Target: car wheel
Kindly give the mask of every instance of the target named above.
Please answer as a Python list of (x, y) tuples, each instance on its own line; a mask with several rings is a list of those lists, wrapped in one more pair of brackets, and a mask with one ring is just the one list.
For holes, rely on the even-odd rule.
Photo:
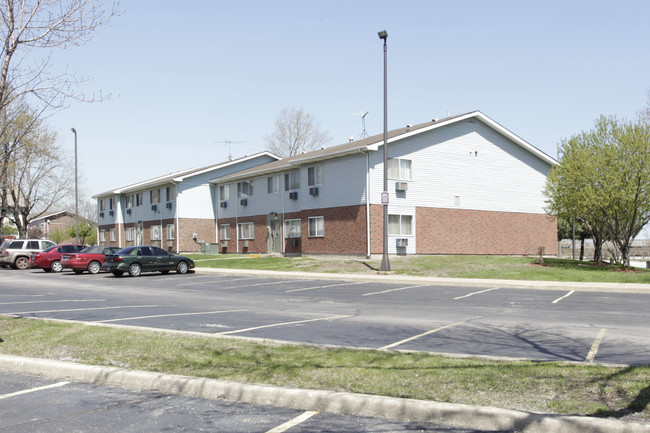
[(129, 274), (131, 277), (135, 277), (140, 276), (142, 270), (141, 266), (137, 263), (134, 263), (129, 266)]
[(188, 266), (186, 262), (184, 261), (180, 261), (182, 262), (179, 262), (176, 269), (178, 274), (183, 274), (187, 273), (188, 269)]
[(112, 271), (112, 274), (116, 277), (120, 277), (122, 276), (124, 272), (122, 271)]
[(60, 261), (56, 260), (52, 262), (50, 266), (51, 271), (56, 272), (60, 272), (64, 269), (63, 268)]
[(29, 260), (25, 257), (19, 257), (15, 260), (14, 264), (16, 268), (20, 270), (24, 270), (28, 268), (29, 266)]
[(100, 273), (101, 267), (100, 263), (96, 261), (91, 261), (93, 262), (90, 262), (87, 268), (89, 273), (94, 274)]

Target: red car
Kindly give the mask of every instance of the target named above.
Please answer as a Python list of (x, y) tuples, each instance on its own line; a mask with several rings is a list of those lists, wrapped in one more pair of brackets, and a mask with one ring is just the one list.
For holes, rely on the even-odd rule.
[(61, 261), (63, 268), (71, 268), (75, 273), (79, 274), (87, 270), (90, 274), (95, 274), (99, 273), (105, 260), (105, 255), (109, 254), (113, 254), (120, 250), (120, 247), (103, 246), (90, 246), (76, 253), (68, 254), (63, 254)]
[(62, 253), (75, 253), (85, 248), (87, 245), (56, 245), (46, 249), (41, 252), (32, 252), (30, 262), (33, 267), (40, 268), (47, 272), (61, 272), (63, 268), (61, 263)]

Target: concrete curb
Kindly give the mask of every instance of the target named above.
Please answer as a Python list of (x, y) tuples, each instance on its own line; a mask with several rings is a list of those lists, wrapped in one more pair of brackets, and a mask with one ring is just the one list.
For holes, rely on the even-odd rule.
[(514, 288), (544, 290), (571, 290), (591, 292), (635, 293), (650, 294), (650, 284), (624, 283), (567, 282), (561, 281), (506, 280), (502, 279), (481, 279), (459, 278), (426, 277), (390, 274), (386, 275), (321, 273), (256, 270), (213, 268), (196, 268), (197, 273), (236, 275), (298, 279), (336, 280), (371, 282), (400, 283), (431, 285), (495, 288)]
[(154, 391), (200, 398), (225, 400), (283, 407), (304, 410), (313, 410), (348, 415), (393, 419), (402, 421), (439, 423), (452, 427), (485, 430), (510, 430), (529, 433), (586, 433), (650, 433), (650, 425), (606, 419), (551, 415), (484, 407), (338, 392), (302, 389), (293, 389), (267, 385), (245, 384), (219, 380), (129, 370), (111, 367), (92, 366), (67, 362), (26, 358), (0, 354), (0, 372), (44, 377), (51, 380), (61, 380), (145, 391)]

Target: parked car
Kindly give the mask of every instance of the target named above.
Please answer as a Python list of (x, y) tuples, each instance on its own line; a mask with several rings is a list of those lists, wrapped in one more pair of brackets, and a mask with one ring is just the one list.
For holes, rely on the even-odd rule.
[(120, 278), (127, 271), (131, 277), (139, 276), (143, 272), (154, 272), (158, 271), (165, 274), (174, 269), (178, 274), (184, 274), (195, 268), (195, 264), (191, 258), (180, 255), (169, 253), (159, 247), (151, 246), (131, 246), (123, 249), (112, 255), (106, 255), (103, 269)]
[(34, 252), (40, 252), (56, 244), (50, 240), (32, 239), (18, 239), (16, 240), (5, 240), (0, 248), (0, 266), (6, 267), (10, 266), (17, 269), (26, 269), (29, 267), (31, 254)]
[(70, 268), (76, 273), (80, 274), (87, 270), (90, 274), (96, 274), (100, 272), (105, 260), (105, 255), (113, 254), (120, 250), (120, 247), (104, 246), (98, 245), (100, 246), (90, 246), (76, 253), (68, 254), (64, 253), (62, 256), (61, 261), (63, 268)]
[(41, 252), (36, 252), (32, 253), (30, 261), (31, 265), (34, 267), (40, 268), (47, 272), (61, 272), (63, 268), (61, 263), (62, 253), (75, 253), (85, 248), (87, 245), (73, 244), (67, 245), (55, 245), (48, 248)]

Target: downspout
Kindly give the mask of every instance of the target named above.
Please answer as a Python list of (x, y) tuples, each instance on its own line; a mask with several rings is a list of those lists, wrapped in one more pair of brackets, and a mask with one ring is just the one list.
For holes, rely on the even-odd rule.
[(238, 201), (236, 198), (235, 203), (235, 212), (236, 210), (235, 219), (236, 241), (237, 248), (236, 252), (239, 253), (240, 251), (239, 237), (238, 222), (238, 212), (239, 204), (238, 206)]
[(371, 244), (370, 213), (370, 199), (369, 201), (370, 193), (370, 185), (371, 187), (370, 178), (370, 152), (366, 153), (367, 159), (366, 182), (366, 195), (365, 199), (366, 203), (366, 216), (367, 228), (366, 226), (367, 234), (367, 251), (366, 258), (370, 260), (371, 254)]

